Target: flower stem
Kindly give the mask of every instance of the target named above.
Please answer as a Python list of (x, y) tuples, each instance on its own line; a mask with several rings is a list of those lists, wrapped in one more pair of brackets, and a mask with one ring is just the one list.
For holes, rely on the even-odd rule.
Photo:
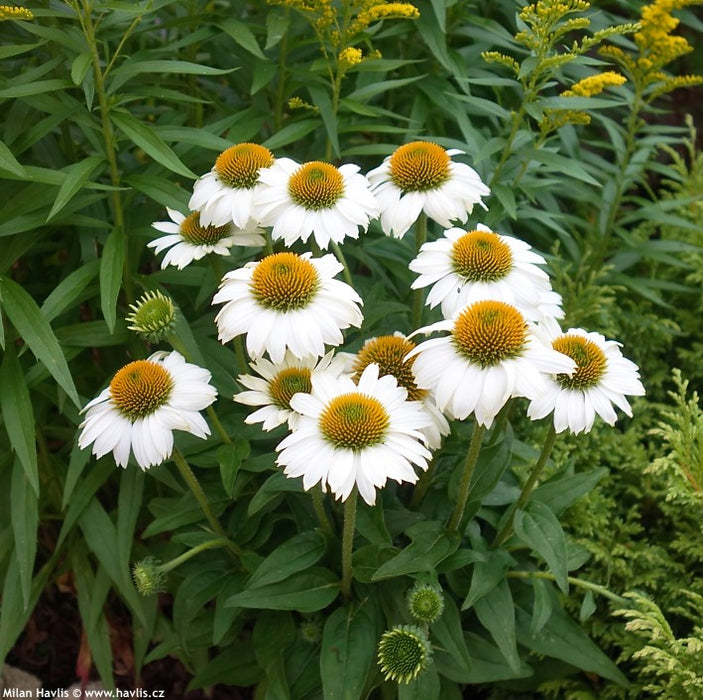
[[(422, 314), (424, 302), (424, 289), (416, 289), (414, 291), (412, 317), (412, 328), (415, 330), (420, 327), (422, 320)], [(421, 247), (425, 242), (427, 238), (427, 216), (423, 210), (420, 214), (416, 223), (415, 232), (416, 254), (419, 253)]]
[(433, 459), (430, 463), (426, 471), (422, 472), (416, 485), (410, 502), (410, 508), (418, 508), (431, 485), (436, 467), (436, 461)]
[(198, 545), (188, 550), (179, 556), (157, 567), (158, 571), (165, 574), (184, 563), (194, 556), (203, 551), (214, 548), (221, 547), (229, 547), (228, 541), (225, 539), (213, 539)]
[(343, 266), (343, 274), (345, 281), (348, 285), (353, 287), (353, 283), (349, 268), (340, 246), (336, 242), (332, 241), (331, 246), (338, 260)]
[[(631, 607), (631, 601), (612, 592), (603, 586), (575, 577), (568, 576), (567, 580), (569, 584), (588, 590), (603, 596), (619, 604)], [(506, 573), (507, 578), (524, 579), (541, 579), (554, 581), (556, 580), (553, 574), (547, 572), (535, 571), (510, 571)]]
[(129, 257), (129, 241), (128, 230), (125, 224), (120, 171), (118, 165), (115, 144), (115, 137), (110, 119), (110, 107), (105, 87), (105, 73), (102, 69), (94, 23), (92, 19), (92, 4), (86, 0), (82, 0), (82, 13), (77, 4), (75, 6), (90, 53), (93, 68), (95, 93), (98, 100), (103, 141), (110, 172), (112, 212), (115, 227), (122, 232), (124, 244), (123, 282), (126, 300), (128, 304), (133, 303), (135, 298), (131, 270), (131, 263)]
[(311, 493), (314, 509), (321, 526), (326, 534), (333, 535), (333, 528), (330, 520), (325, 510), (322, 492), (319, 487), (315, 486), (312, 490)]
[(511, 506), (507, 520), (495, 538), (492, 547), (498, 547), (509, 538), (513, 531), (513, 526), (515, 514), (517, 510), (524, 508), (534, 488), (551, 452), (556, 440), (556, 431), (552, 422), (550, 425), (540, 454), (523, 488), (517, 501)]
[(224, 530), (212, 510), (208, 499), (196, 477), (189, 466), (187, 462), (179, 450), (175, 448), (172, 457), (184, 480), (197, 500), (207, 519), (213, 532), (227, 542), (227, 546), (233, 554), (239, 557), (241, 555), (241, 551), (237, 545), (228, 538)]
[(450, 520), (448, 526), (448, 531), (457, 531), (462, 521), (469, 493), (471, 479), (480, 451), (482, 438), (486, 428), (476, 422), (471, 440), (465, 463), (456, 503)]
[(344, 510), (344, 519), (342, 549), (342, 582), (341, 589), (344, 596), (347, 600), (351, 598), (352, 568), (352, 562), (353, 540), (355, 531), (355, 527), (357, 500), (357, 488), (355, 486), (345, 503)]

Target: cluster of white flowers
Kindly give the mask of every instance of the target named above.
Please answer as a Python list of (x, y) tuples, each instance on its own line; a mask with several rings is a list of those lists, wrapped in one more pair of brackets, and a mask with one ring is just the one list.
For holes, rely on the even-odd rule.
[[(631, 416), (626, 396), (644, 394), (636, 366), (622, 356), (617, 343), (581, 329), (560, 330), (561, 297), (553, 291), (541, 257), (526, 243), (478, 224), (473, 228), (457, 228), (490, 191), (471, 167), (452, 158), (462, 153), (423, 140), (401, 146), (365, 177), (356, 166), (276, 158), (266, 147), (249, 143), (236, 144), (219, 155), (211, 171), (196, 181), (186, 214), (168, 209), (172, 222), (155, 222), (154, 228), (168, 234), (149, 243), (158, 252), (168, 250), (161, 265), (181, 268), (209, 253), (228, 255), (232, 246), (262, 246), (267, 236), (287, 247), (312, 240), (321, 251), (364, 233), (375, 218), (387, 235), (401, 239), (423, 213), (445, 229), (441, 238), (424, 244), (408, 268), (418, 275), (411, 288), (429, 288), (426, 305), (440, 308), (444, 320), (419, 329), (408, 337), (398, 333), (368, 340), (356, 355), (334, 352), (344, 341), (343, 330), (363, 324), (362, 300), (352, 286), (334, 278), (344, 269), (333, 254), (296, 253), (286, 248), (226, 273), (212, 303), (222, 305), (216, 317), (219, 340), (224, 343), (243, 335), (254, 373), (238, 377), (244, 389), (234, 400), (256, 409), (245, 420), (271, 430), (286, 423), (290, 432), (279, 444), (277, 461), (289, 477), (302, 477), (306, 490), (317, 483), (344, 501), (355, 487), (369, 505), (388, 479), (414, 483), (450, 429), (447, 419), (473, 418), (488, 428), (511, 397), (528, 398), (528, 415), (536, 420), (552, 413), (555, 430), (578, 432), (591, 430), (596, 414), (612, 426), (616, 418), (613, 404)], [(88, 404), (79, 444), (100, 456), (112, 450), (119, 465), (126, 465), (131, 447), (142, 469), (169, 458), (173, 447), (172, 429), (182, 429), (204, 437), (209, 431), (198, 413), (216, 398), (207, 373), (173, 353), (126, 365), (97, 399)], [(437, 332), (442, 334), (415, 345), (412, 336)]]

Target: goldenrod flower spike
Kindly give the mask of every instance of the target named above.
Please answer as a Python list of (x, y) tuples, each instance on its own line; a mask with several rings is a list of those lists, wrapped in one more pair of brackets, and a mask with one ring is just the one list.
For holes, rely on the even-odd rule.
[(4, 5), (0, 5), (0, 21), (7, 20), (30, 20), (35, 18), (32, 11), (24, 7), (16, 7)]
[(601, 94), (607, 88), (621, 85), (626, 82), (626, 78), (617, 72), (611, 71), (606, 72), (589, 76), (576, 83), (568, 90), (561, 93), (561, 96), (570, 97), (568, 96), (591, 97)]

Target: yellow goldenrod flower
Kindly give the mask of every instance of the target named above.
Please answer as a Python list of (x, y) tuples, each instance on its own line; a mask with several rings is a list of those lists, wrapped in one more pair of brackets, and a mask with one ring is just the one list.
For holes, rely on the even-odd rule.
[(388, 2), (376, 2), (374, 3), (364, 3), (368, 6), (359, 12), (351, 26), (350, 33), (352, 36), (366, 29), (370, 24), (387, 19), (415, 19), (419, 18), (420, 14), (419, 10), (413, 5), (409, 3)]
[(338, 61), (341, 70), (345, 72), (355, 65), (361, 63), (363, 59), (361, 49), (353, 47), (348, 47), (339, 52)]
[(606, 71), (606, 72), (589, 76), (576, 83), (568, 90), (561, 93), (561, 96), (571, 96), (590, 97), (601, 94), (607, 87), (618, 86), (626, 82), (626, 78), (620, 74), (613, 71)]
[(5, 20), (30, 20), (34, 18), (32, 11), (24, 7), (16, 7), (4, 5), (0, 5), (0, 21)]

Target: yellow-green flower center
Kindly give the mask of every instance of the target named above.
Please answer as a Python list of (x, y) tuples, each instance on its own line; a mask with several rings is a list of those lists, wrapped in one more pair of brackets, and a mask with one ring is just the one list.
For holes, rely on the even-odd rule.
[(292, 367), (279, 372), (269, 384), (269, 393), (275, 405), (280, 408), (290, 410), (290, 400), (297, 392), (310, 393), (312, 389), (311, 380), (311, 370), (307, 368)]
[(558, 374), (557, 379), (563, 388), (582, 390), (597, 384), (606, 370), (607, 360), (602, 350), (593, 342), (581, 336), (566, 334), (555, 339), (552, 344), (553, 349), (570, 357), (577, 364), (577, 369), (572, 375)]
[(311, 262), (293, 253), (287, 252), (282, 252), (267, 256), (254, 269), (251, 280), (251, 289), (254, 297), (258, 303), (265, 307), (282, 311), (298, 309), (306, 306), (314, 297), (319, 285), (319, 281), (316, 269)]
[(323, 436), (336, 447), (350, 449), (356, 451), (378, 444), (383, 440), (390, 422), (387, 411), (380, 401), (373, 397), (358, 393), (347, 393), (334, 398), (325, 408), (319, 417), (319, 427)]
[(527, 338), (527, 324), (519, 311), (510, 305), (499, 301), (488, 300), (476, 302), (468, 307), (457, 317), (452, 333), (453, 342), (457, 350), (472, 362), (487, 367), (498, 364), (502, 361), (519, 356)]
[(173, 379), (169, 372), (160, 364), (146, 360), (139, 360), (128, 364), (116, 373), (110, 385), (110, 396), (120, 412), (131, 420), (135, 420), (152, 414), (167, 402), (173, 387)]
[(270, 167), (275, 160), (270, 150), (258, 144), (248, 143), (241, 143), (227, 149), (218, 156), (215, 163), (215, 170), (220, 180), (230, 187), (240, 189), (251, 189), (257, 183), (260, 169)]
[(128, 328), (135, 331), (143, 336), (150, 342), (158, 342), (173, 329), (176, 319), (176, 311), (172, 300), (158, 291), (147, 291), (134, 305), (130, 305), (131, 313), (125, 318), (129, 324)]
[(288, 185), (289, 194), (295, 203), (309, 210), (319, 210), (332, 207), (344, 194), (344, 183), (342, 175), (337, 168), (327, 162), (313, 161), (300, 166), (291, 176)]
[(482, 231), (474, 230), (467, 233), (453, 243), (451, 254), (451, 263), (455, 273), (468, 282), (494, 282), (506, 276), (512, 268), (512, 255), (510, 247), (495, 233), (488, 231)]
[(184, 240), (196, 246), (204, 245), (202, 246), (214, 245), (231, 233), (231, 224), (226, 224), (222, 226), (212, 226), (214, 225), (202, 226), (200, 223), (200, 212), (196, 211), (188, 215), (179, 226), (179, 233)]
[(422, 141), (416, 141), (399, 147), (390, 158), (389, 169), (390, 176), (394, 183), (404, 192), (422, 192), (439, 188), (450, 176), (450, 158), (445, 150), (436, 144)]
[(389, 335), (375, 338), (367, 342), (359, 352), (353, 364), (354, 379), (357, 383), (368, 364), (376, 363), (379, 367), (379, 376), (392, 375), (400, 386), (404, 387), (408, 393), (408, 400), (422, 400), (428, 392), (417, 387), (412, 369), (415, 357), (405, 360), (406, 355), (416, 346), (413, 342), (403, 337)]
[(385, 680), (391, 680), (401, 683), (409, 683), (428, 666), (432, 653), (431, 645), (425, 633), (420, 627), (413, 625), (403, 625), (384, 632), (378, 646), (378, 661)]

